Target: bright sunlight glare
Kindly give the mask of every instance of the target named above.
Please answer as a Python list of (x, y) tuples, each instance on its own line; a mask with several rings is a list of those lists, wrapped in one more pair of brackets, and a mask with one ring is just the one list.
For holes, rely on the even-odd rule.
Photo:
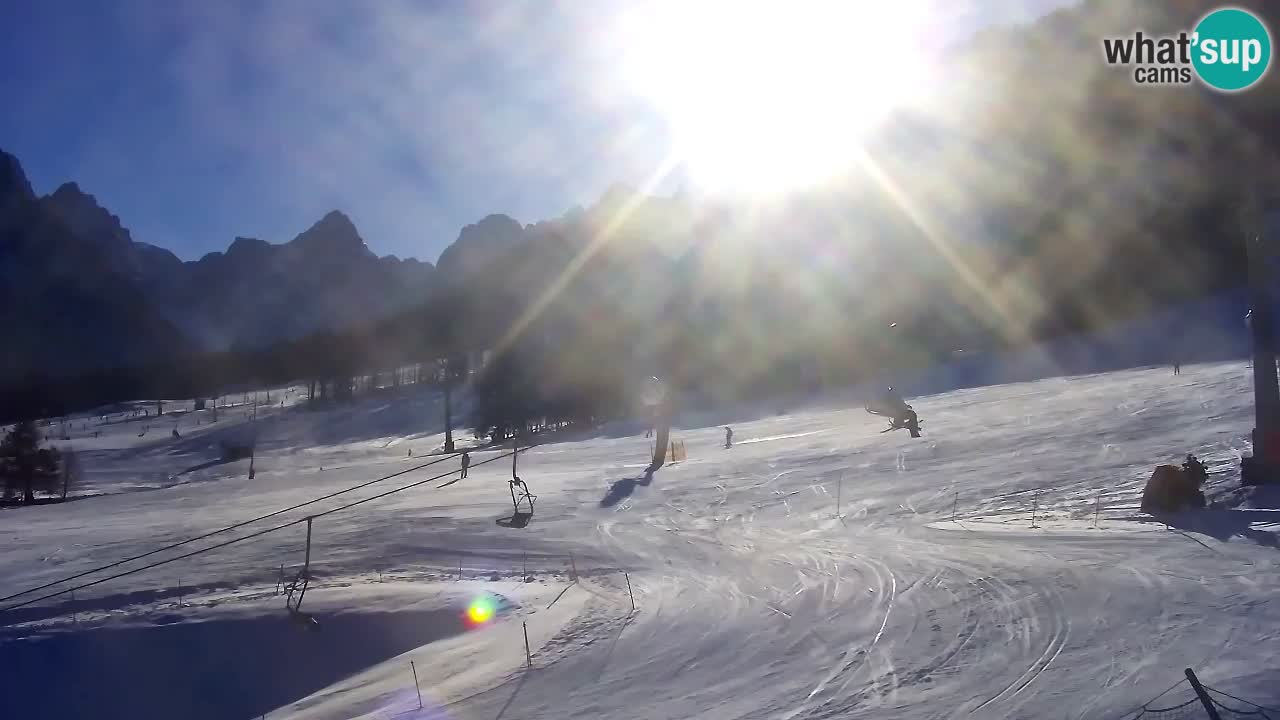
[(466, 610), (466, 615), (468, 619), (473, 626), (483, 625), (493, 618), (497, 608), (493, 598), (487, 595), (475, 598), (469, 605)]
[(917, 49), (915, 30), (923, 20), (923, 0), (881, 3), (814, 0), (784, 2), (716, 0), (678, 0), (647, 5), (621, 20), (627, 80), (664, 116), (674, 136), (676, 152), (696, 184), (715, 190), (771, 192), (817, 183), (847, 167), (864, 132), (922, 84), (926, 65)]

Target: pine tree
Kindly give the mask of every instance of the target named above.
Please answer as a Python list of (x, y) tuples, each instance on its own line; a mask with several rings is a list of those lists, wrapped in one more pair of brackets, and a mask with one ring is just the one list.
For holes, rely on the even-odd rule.
[(59, 480), (59, 454), (53, 448), (41, 448), (39, 433), (34, 422), (24, 421), (18, 423), (0, 442), (0, 478), (3, 482), (5, 495), (9, 497), (20, 491), (25, 503), (35, 502), (34, 491), (48, 492), (56, 488)]

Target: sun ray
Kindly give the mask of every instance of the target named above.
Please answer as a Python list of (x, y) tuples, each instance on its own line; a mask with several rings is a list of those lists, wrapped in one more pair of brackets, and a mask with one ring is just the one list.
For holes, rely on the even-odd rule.
[(499, 355), (514, 343), (568, 285), (582, 269), (612, 238), (650, 193), (662, 183), (679, 164), (675, 156), (669, 154), (660, 163), (637, 193), (632, 194), (603, 227), (567, 265), (533, 302), (529, 304), (511, 325), (493, 348), (494, 356)]

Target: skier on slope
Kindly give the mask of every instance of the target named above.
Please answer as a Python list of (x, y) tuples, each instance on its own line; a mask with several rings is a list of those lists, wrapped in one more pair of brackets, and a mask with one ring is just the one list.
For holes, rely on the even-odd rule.
[(732, 444), (733, 431), (731, 427), (725, 425), (725, 448), (730, 448)]

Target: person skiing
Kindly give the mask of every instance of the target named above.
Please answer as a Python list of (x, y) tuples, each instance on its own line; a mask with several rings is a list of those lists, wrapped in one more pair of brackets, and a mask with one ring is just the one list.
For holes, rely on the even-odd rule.
[(731, 447), (732, 443), (733, 430), (730, 426), (725, 426), (725, 448)]
[(471, 463), (469, 452), (465, 451), (462, 453), (461, 464), (461, 474), (460, 479), (465, 479), (468, 474), (468, 470)]

